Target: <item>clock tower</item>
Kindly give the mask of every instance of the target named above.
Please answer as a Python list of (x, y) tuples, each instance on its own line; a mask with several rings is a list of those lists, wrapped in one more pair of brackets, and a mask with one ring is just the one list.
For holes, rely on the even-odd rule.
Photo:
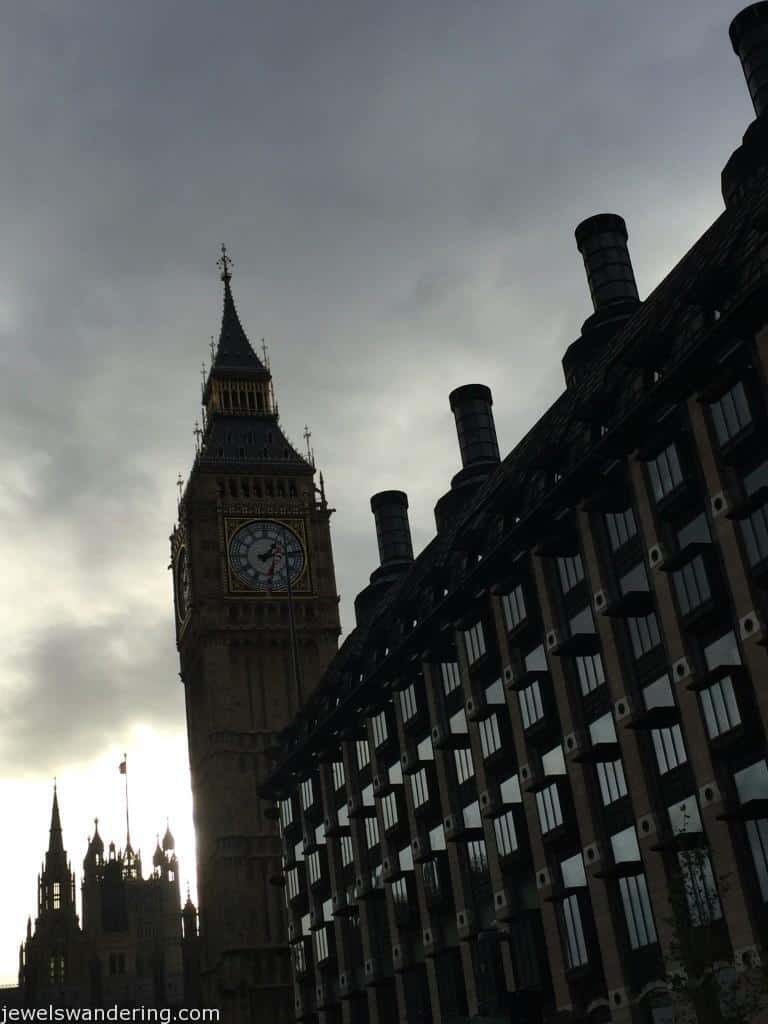
[(203, 385), (203, 429), (198, 432), (195, 462), (179, 502), (178, 521), (171, 538), (177, 641), (185, 700), (196, 835), (204, 1000), (222, 1009), (224, 1021), (284, 1022), (293, 1018), (291, 979), (282, 891), (269, 882), (282, 871), (278, 830), (257, 790), (270, 769), (277, 733), (288, 724), (309, 695), (336, 650), (340, 628), (327, 505), (321, 477), (317, 488), (312, 454), (300, 454), (281, 431), (268, 361), (255, 353), (240, 322), (231, 290), (231, 262), (222, 246), (223, 315), (219, 340)]

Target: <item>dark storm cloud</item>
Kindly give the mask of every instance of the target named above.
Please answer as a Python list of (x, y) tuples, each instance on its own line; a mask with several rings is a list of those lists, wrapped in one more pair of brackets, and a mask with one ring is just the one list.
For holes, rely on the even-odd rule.
[[(727, 24), (742, 4), (699, 0), (494, 2), (211, 2), (104, 4), (95, 0), (30, 0), (6, 11), (0, 42), (0, 216), (4, 231), (0, 255), (0, 469), (9, 481), (19, 469), (26, 483), (0, 500), (6, 534), (21, 527), (62, 536), (78, 572), (60, 584), (83, 595), (79, 614), (36, 623), (12, 666), (25, 680), (14, 699), (4, 764), (24, 750), (29, 768), (49, 766), (26, 739), (66, 728), (66, 751), (96, 748), (137, 717), (181, 721), (168, 612), (167, 537), (175, 512), (175, 477), (191, 464), (193, 419), (199, 414), (199, 365), (218, 326), (221, 298), (214, 263), (222, 239), (234, 253), (237, 304), (252, 340), (268, 337), (284, 425), (297, 443), (308, 421), (333, 505), (337, 572), (347, 629), (353, 599), (377, 560), (368, 496), (384, 486), (407, 489), (417, 548), (432, 534), (431, 509), (457, 468), (458, 454), (446, 394), (474, 378), (493, 384), (499, 435), (507, 451), (562, 386), (558, 359), (590, 310), (573, 228), (582, 217), (608, 208), (626, 215), (641, 293), (647, 293), (720, 210), (719, 171), (751, 118), (746, 89), (727, 37)], [(83, 622), (105, 593), (113, 609)], [(45, 717), (60, 701), (61, 719)]]

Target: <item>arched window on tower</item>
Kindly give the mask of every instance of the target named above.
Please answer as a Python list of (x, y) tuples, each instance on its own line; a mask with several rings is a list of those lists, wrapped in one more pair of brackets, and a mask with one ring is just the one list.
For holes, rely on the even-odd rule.
[(61, 905), (61, 887), (60, 882), (54, 882), (52, 889), (52, 909), (60, 909)]

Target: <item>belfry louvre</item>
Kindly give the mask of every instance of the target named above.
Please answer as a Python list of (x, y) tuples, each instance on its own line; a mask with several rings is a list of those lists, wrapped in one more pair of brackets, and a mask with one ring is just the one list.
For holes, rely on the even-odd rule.
[[(724, 212), (650, 296), (638, 299), (622, 218), (602, 213), (576, 228), (595, 310), (563, 357), (566, 390), (505, 459), (498, 456), (490, 390), (474, 383), (451, 393), (463, 466), (435, 508), (437, 536), (413, 559), (404, 493), (384, 491), (372, 498), (381, 563), (355, 602), (357, 622), (310, 698), (282, 737), (276, 766), (264, 790), (281, 822), (284, 888), (292, 954), (296, 1019), (327, 1024), (446, 1022), (484, 1017), (501, 1020), (667, 1021), (664, 982), (682, 929), (707, 929), (719, 958), (741, 972), (768, 958), (768, 601), (768, 3), (745, 9), (731, 25), (731, 40), (743, 64), (757, 116), (723, 171)], [(705, 904), (675, 900), (673, 880), (682, 866)]]

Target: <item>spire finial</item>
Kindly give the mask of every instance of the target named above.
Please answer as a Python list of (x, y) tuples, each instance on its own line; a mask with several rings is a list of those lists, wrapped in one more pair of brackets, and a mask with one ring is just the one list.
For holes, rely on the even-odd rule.
[(195, 423), (193, 433), (195, 437), (196, 453), (199, 454), (201, 449), (201, 440), (203, 432), (199, 425), (199, 421), (196, 420)]
[(305, 426), (303, 436), (305, 440), (307, 452), (307, 456), (310, 461), (312, 461), (312, 456), (310, 444), (311, 437), (312, 435), (309, 429), (307, 423)]
[(221, 249), (222, 254), (217, 263), (221, 271), (221, 280), (227, 284), (231, 279), (232, 274), (231, 273), (232, 261), (227, 252), (226, 245), (222, 242)]
[(261, 340), (261, 350), (262, 350), (264, 366), (269, 370), (269, 366), (268, 347), (263, 337)]
[(178, 489), (179, 495), (179, 499), (180, 501), (182, 496), (183, 490), (183, 485), (184, 481), (180, 473), (179, 474), (176, 483)]
[(209, 344), (211, 357), (211, 365), (213, 365), (215, 358), (215, 340), (213, 335), (211, 335)]

